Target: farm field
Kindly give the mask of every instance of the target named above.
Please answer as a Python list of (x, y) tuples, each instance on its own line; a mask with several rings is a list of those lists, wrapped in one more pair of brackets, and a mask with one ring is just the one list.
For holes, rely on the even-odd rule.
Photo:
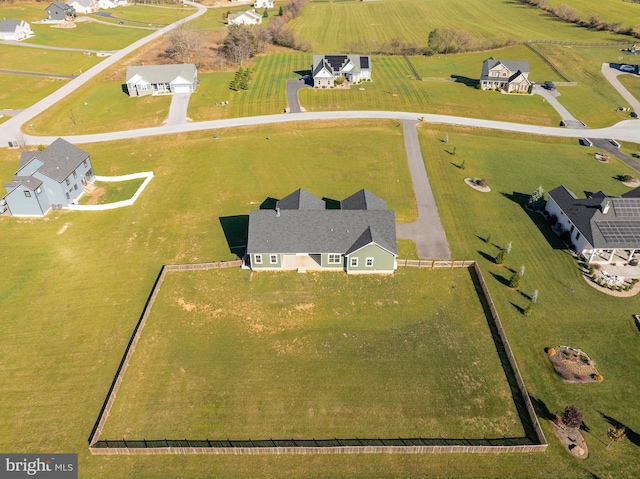
[[(159, 466), (165, 474), (183, 477), (301, 477), (313, 470), (316, 477), (332, 478), (345, 472), (355, 476), (398, 477), (453, 476), (473, 479), (487, 471), (499, 471), (516, 478), (557, 477), (587, 478), (614, 474), (632, 478), (638, 466), (637, 448), (628, 439), (608, 450), (603, 445), (608, 422), (601, 412), (637, 432), (640, 428), (631, 398), (637, 396), (638, 372), (628, 366), (639, 360), (631, 315), (640, 308), (637, 297), (621, 299), (605, 296), (582, 283), (574, 261), (513, 200), (541, 185), (547, 190), (563, 182), (578, 195), (587, 190), (619, 194), (627, 189), (611, 177), (632, 171), (613, 159), (608, 165), (595, 162), (591, 152), (567, 140), (421, 125), (419, 133), (428, 172), (454, 258), (475, 258), (480, 262), (530, 393), (555, 413), (573, 402), (583, 410), (591, 433), (586, 435), (591, 455), (587, 462), (578, 462), (563, 450), (546, 422), (542, 425), (550, 444), (546, 453), (525, 455), (391, 455), (276, 457), (208, 457), (178, 456), (138, 457), (96, 457), (89, 454), (86, 441), (136, 321), (162, 264), (233, 259), (220, 224), (220, 216), (244, 215), (268, 196), (279, 198), (300, 187), (331, 198), (343, 198), (361, 186), (375, 191), (410, 222), (411, 200), (402, 135), (393, 122), (330, 122), (306, 125), (304, 132), (283, 125), (222, 131), (216, 142), (208, 132), (79, 146), (90, 152), (96, 174), (113, 175), (154, 170), (155, 177), (134, 206), (104, 213), (55, 212), (42, 220), (0, 218), (0, 247), (5, 254), (4, 280), (0, 285), (0, 304), (4, 313), (0, 383), (4, 407), (0, 409), (0, 446), (6, 450), (30, 452), (61, 450), (79, 452), (81, 477), (98, 478), (156, 477)], [(564, 386), (557, 378), (542, 348), (564, 343), (585, 350), (596, 362), (605, 382), (589, 387)], [(524, 307), (527, 298), (501, 284), (508, 271), (485, 258), (498, 251), (478, 238), (492, 232), (494, 244), (514, 243), (506, 267), (526, 266), (522, 289), (525, 295), (537, 288), (541, 293), (532, 316), (525, 319), (511, 303)], [(8, 178), (14, 173), (19, 154), (14, 150), (0, 149), (0, 176)], [(461, 183), (465, 176), (488, 177), (493, 191), (484, 196)], [(353, 148), (341, 157), (329, 153), (335, 141)], [(452, 159), (441, 140), (446, 135), (459, 152)], [(466, 159), (466, 171), (451, 164)], [(32, 284), (48, 284), (46, 289), (33, 290)], [(260, 143), (269, 134), (272, 140)]]
[[(615, 23), (620, 22), (622, 27), (636, 27), (640, 22), (640, 5), (630, 1), (621, 2), (616, 0), (600, 0), (596, 2), (592, 0), (572, 0), (569, 5), (578, 15), (581, 20), (587, 21), (592, 15), (603, 21), (610, 23)], [(560, 0), (548, 0), (548, 5), (554, 7), (564, 3)]]
[(404, 268), (391, 277), (347, 277), (343, 274), (254, 274), (239, 269), (169, 274), (165, 279), (103, 433), (104, 439), (157, 437), (212, 439), (402, 437), (492, 438), (525, 436), (479, 297), (468, 269), (432, 271)]
[(63, 51), (49, 50), (6, 45), (0, 45), (0, 55), (3, 58), (2, 69), (9, 70), (69, 75), (77, 75), (100, 62), (102, 59), (92, 55), (87, 55), (81, 52)]
[(628, 75), (619, 75), (617, 78), (622, 84), (636, 99), (640, 99), (640, 78), (634, 75)]
[[(189, 5), (184, 4), (173, 6), (165, 5), (161, 6), (136, 4), (137, 5), (129, 5), (125, 7), (118, 7), (104, 11), (110, 13), (112, 17), (116, 17), (125, 21), (139, 22), (143, 23), (159, 25), (167, 25), (187, 16), (191, 14), (195, 13), (196, 9)], [(109, 19), (102, 17), (98, 17), (100, 20), (109, 21)]]
[(121, 49), (149, 34), (150, 30), (124, 28), (92, 22), (77, 22), (75, 28), (56, 28), (49, 25), (36, 24), (30, 25), (35, 35), (23, 42), (34, 44), (59, 47), (109, 51)]
[(513, 38), (517, 41), (553, 39), (561, 41), (584, 42), (608, 42), (626, 40), (630, 38), (604, 32), (595, 32), (566, 23), (536, 9), (513, 2), (498, 0), (471, 3), (463, 0), (435, 0), (427, 2), (420, 0), (388, 0), (379, 2), (310, 2), (306, 5), (302, 16), (292, 22), (291, 28), (297, 37), (311, 45), (314, 52), (335, 52), (354, 50), (363, 52), (378, 51), (379, 47), (395, 38), (423, 47), (427, 45), (429, 32), (437, 28), (451, 28), (464, 30), (476, 40), (503, 41)]
[(368, 110), (413, 111), (419, 113), (433, 113), (535, 124), (547, 126), (557, 126), (560, 118), (556, 111), (539, 97), (528, 95), (504, 95), (497, 92), (487, 92), (476, 89), (478, 74), (470, 79), (463, 76), (459, 82), (436, 82), (420, 81), (415, 79), (406, 61), (401, 57), (372, 57), (372, 73), (373, 81), (353, 86), (348, 90), (333, 89), (323, 90), (304, 89), (299, 92), (300, 105), (311, 111), (322, 110)]
[(49, 4), (45, 4), (40, 2), (18, 2), (14, 3), (3, 3), (0, 7), (0, 15), (8, 20), (23, 20), (31, 24), (32, 22), (41, 20), (47, 18), (46, 9)]
[(21, 109), (26, 108), (50, 94), (65, 84), (69, 80), (23, 75), (0, 73), (0, 82), (4, 86), (0, 92), (0, 103), (3, 109)]

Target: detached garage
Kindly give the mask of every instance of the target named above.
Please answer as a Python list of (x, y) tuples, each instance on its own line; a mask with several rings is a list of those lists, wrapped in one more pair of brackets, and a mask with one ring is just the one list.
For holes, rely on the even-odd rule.
[(197, 70), (194, 64), (179, 64), (175, 65), (165, 65), (133, 66), (127, 68), (126, 83), (128, 93), (130, 97), (182, 93), (190, 93), (194, 91), (198, 83), (197, 74)]

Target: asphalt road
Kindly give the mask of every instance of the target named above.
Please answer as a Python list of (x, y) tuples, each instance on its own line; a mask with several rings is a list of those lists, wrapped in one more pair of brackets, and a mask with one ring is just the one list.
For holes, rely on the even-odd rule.
[(35, 72), (18, 71), (10, 70), (0, 70), (0, 73), (16, 74), (25, 75), (38, 76), (54, 78), (70, 79), (75, 77), (71, 75), (65, 75), (45, 73)]
[(632, 73), (628, 73), (612, 68), (609, 63), (603, 63), (602, 65), (601, 72), (610, 83), (629, 104), (636, 113), (640, 114), (640, 103), (620, 82), (617, 78), (620, 74), (627, 75), (633, 75)]

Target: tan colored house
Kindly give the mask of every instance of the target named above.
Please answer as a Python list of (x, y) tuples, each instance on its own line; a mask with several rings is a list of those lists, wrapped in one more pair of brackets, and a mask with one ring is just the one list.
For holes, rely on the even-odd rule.
[(532, 83), (527, 79), (530, 72), (528, 62), (524, 61), (496, 60), (492, 56), (483, 62), (480, 84), (483, 90), (494, 89), (501, 89), (509, 93), (526, 93)]

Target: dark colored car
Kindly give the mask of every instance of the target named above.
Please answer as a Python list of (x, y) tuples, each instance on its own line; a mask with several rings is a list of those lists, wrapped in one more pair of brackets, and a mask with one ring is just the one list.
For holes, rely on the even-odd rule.
[(555, 90), (556, 88), (555, 84), (553, 82), (547, 81), (548, 82), (544, 82), (543, 87), (548, 90)]

